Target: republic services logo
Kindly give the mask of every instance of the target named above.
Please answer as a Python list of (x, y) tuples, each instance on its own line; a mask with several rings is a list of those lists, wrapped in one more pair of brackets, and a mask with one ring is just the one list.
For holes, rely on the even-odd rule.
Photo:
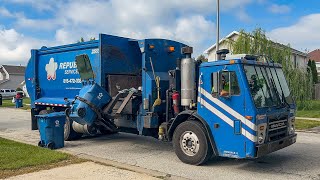
[(47, 72), (47, 79), (50, 80), (52, 79), (53, 80), (57, 79), (56, 78), (56, 71), (58, 67), (58, 66), (57, 62), (54, 62), (54, 58), (50, 58), (49, 62), (50, 63), (46, 64), (45, 69)]

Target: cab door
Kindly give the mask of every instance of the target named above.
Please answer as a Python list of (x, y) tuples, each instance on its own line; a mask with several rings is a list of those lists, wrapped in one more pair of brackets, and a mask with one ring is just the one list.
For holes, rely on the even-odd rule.
[(212, 133), (220, 156), (240, 158), (246, 157), (245, 147), (246, 147), (248, 128), (246, 124), (248, 123), (244, 116), (245, 116), (245, 98), (244, 94), (245, 88), (243, 80), (243, 73), (241, 73), (241, 67), (234, 63), (233, 65), (213, 66), (204, 67), (200, 68), (200, 73), (198, 101), (198, 114), (206, 120), (211, 128)]

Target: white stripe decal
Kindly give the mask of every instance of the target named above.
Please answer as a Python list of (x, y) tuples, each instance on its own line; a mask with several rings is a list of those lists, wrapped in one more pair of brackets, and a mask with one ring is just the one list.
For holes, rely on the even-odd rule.
[[(208, 103), (203, 99), (199, 97), (198, 98), (198, 102), (204, 106), (210, 111), (228, 124), (232, 127), (234, 127), (234, 123), (233, 120), (232, 120), (221, 112), (215, 108), (210, 104)], [(250, 140), (254, 142), (256, 142), (257, 137), (253, 135), (243, 128), (241, 129), (242, 134)]]
[(199, 102), (212, 112), (212, 113), (216, 115), (221, 119), (231, 126), (233, 127), (234, 125), (233, 120), (232, 120), (228, 117), (212, 106), (203, 99), (201, 97)]
[(257, 131), (257, 126), (255, 124), (248, 120), (240, 114), (233, 109), (231, 108), (227, 105), (220, 101), (219, 99), (212, 97), (212, 95), (203, 89), (204, 88), (199, 87), (199, 92), (202, 94), (211, 101), (220, 107), (228, 112), (229, 114), (238, 119), (243, 123), (249, 127), (251, 129), (255, 131)]

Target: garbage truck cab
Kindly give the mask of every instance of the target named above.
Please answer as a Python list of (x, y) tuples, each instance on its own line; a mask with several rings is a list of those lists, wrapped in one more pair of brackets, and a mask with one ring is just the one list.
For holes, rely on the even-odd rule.
[(218, 61), (202, 63), (199, 69), (199, 76), (197, 112), (197, 116), (201, 117), (207, 124), (210, 131), (211, 141), (214, 152), (220, 156), (238, 158), (253, 158), (261, 156), (280, 149), (295, 143), (296, 139), (294, 124), (295, 105), (290, 93), (281, 65), (271, 62), (263, 62), (259, 61), (257, 56), (243, 55), (234, 55)]
[[(192, 48), (185, 45), (181, 51), (183, 58), (179, 60), (178, 66), (162, 76), (169, 80), (169, 86), (163, 82), (157, 82), (157, 76), (142, 79), (142, 92), (128, 90), (128, 93), (121, 92), (113, 98), (109, 97), (108, 92), (89, 83), (89, 90), (86, 82), (90, 82), (94, 75), (82, 79), (85, 83), (69, 115), (74, 121), (82, 125), (91, 124), (101, 125), (112, 131), (136, 132), (137, 134), (156, 137), (162, 140), (172, 141), (175, 152), (179, 159), (185, 163), (197, 165), (204, 163), (212, 156), (219, 156), (235, 158), (256, 158), (283, 148), (296, 142), (296, 136), (294, 126), (295, 105), (291, 95), (280, 64), (260, 61), (257, 56), (245, 55), (230, 56), (214, 62), (198, 63), (191, 58)], [(91, 67), (82, 65), (91, 63), (85, 54), (76, 58), (80, 75), (87, 74), (93, 70), (81, 70), (80, 67)], [(153, 60), (147, 56), (142, 60), (150, 65), (152, 70), (160, 70), (159, 66), (153, 67)], [(132, 116), (128, 117), (124, 110), (135, 106), (140, 108), (132, 111)], [(120, 94), (124, 95), (122, 100), (118, 102), (117, 98)], [(99, 115), (88, 117), (95, 112)], [(165, 97), (165, 101), (157, 98)], [(148, 93), (147, 88), (153, 90)], [(158, 129), (158, 134), (153, 133)], [(220, 51), (225, 54), (228, 51)], [(162, 71), (168, 71), (165, 67)], [(153, 85), (154, 88), (147, 87)], [(102, 100), (105, 96), (106, 100)]]

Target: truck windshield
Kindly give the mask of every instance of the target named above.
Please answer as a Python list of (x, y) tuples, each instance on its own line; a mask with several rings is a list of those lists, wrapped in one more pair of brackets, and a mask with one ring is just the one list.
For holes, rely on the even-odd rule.
[[(281, 88), (279, 84), (281, 80), (283, 80), (278, 74), (279, 80), (279, 82), (277, 77), (277, 76), (274, 71), (271, 70), (275, 68), (270, 68), (266, 66), (245, 65), (244, 67), (252, 98), (253, 98), (256, 107), (259, 108), (275, 106), (280, 106), (281, 104), (281, 96), (280, 96), (282, 93)], [(279, 89), (278, 91), (278, 87), (279, 85)], [(280, 71), (282, 72), (281, 68)], [(276, 78), (277, 80), (274, 79)], [(286, 82), (285, 79), (284, 80)]]
[(288, 85), (283, 72), (281, 68), (270, 68), (272, 76), (275, 81), (275, 83), (277, 90), (279, 93), (281, 99), (286, 98), (283, 100), (287, 102), (285, 103), (292, 104), (293, 102), (293, 100), (291, 95), (290, 92)]

